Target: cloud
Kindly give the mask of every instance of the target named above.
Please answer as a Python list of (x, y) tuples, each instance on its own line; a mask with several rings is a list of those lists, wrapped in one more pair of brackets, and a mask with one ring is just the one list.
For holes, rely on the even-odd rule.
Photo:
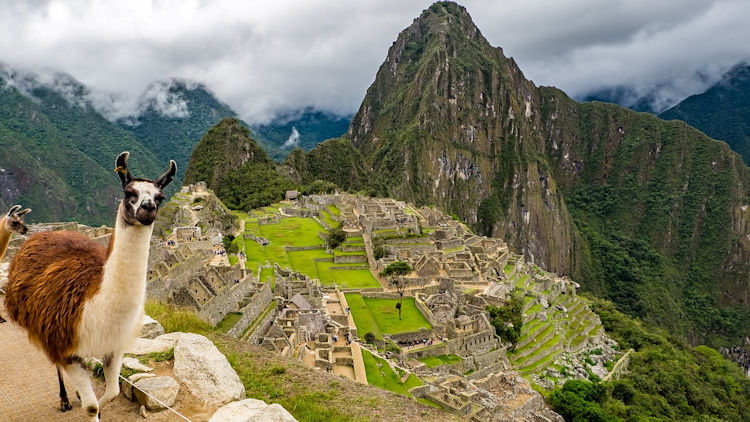
[(300, 135), (297, 129), (293, 125), (292, 130), (292, 132), (288, 138), (284, 143), (282, 147), (285, 148), (292, 148), (298, 146), (299, 143), (299, 139)]
[[(125, 116), (137, 110), (141, 93), (150, 91), (151, 83), (173, 77), (202, 82), (249, 123), (264, 123), (279, 112), (310, 106), (342, 115), (356, 111), (396, 35), (429, 5), (429, 1), (352, 1), (312, 0), (301, 2), (166, 0), (119, 2), (60, 0), (23, 2), (0, 0), (0, 60), (16, 68), (50, 68), (66, 72), (89, 87), (89, 100), (111, 116)], [(750, 3), (740, 0), (676, 0), (648, 1), (540, 0), (532, 2), (517, 0), (477, 0), (462, 2), (488, 40), (516, 59), (524, 73), (538, 84), (558, 86), (576, 97), (601, 87), (626, 85), (644, 93), (657, 88), (666, 101), (698, 91), (719, 77), (722, 71), (749, 54), (750, 28), (742, 19), (750, 14)], [(180, 116), (182, 103), (160, 87), (152, 101), (165, 112)]]

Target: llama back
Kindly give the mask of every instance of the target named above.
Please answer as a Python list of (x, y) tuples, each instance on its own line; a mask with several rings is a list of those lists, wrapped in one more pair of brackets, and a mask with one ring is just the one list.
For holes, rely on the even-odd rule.
[(38, 233), (30, 237), (22, 246), (12, 261), (9, 270), (9, 278), (6, 288), (5, 307), (11, 319), (26, 329), (31, 341), (39, 346), (54, 363), (62, 363), (77, 346), (76, 333), (85, 303), (99, 291), (102, 281), (103, 267), (107, 257), (107, 248), (79, 233), (59, 231)]

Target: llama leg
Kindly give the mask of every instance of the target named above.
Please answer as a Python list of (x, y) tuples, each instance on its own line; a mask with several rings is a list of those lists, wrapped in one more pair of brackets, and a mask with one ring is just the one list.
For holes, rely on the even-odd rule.
[(104, 357), (103, 362), (103, 366), (106, 383), (105, 394), (99, 399), (99, 407), (100, 409), (118, 395), (120, 391), (119, 377), (122, 364), (122, 353), (118, 353), (116, 354), (109, 354)]
[(69, 358), (68, 361), (71, 362), (64, 367), (66, 379), (71, 387), (77, 391), (80, 395), (82, 407), (92, 422), (98, 422), (99, 408), (93, 388), (90, 381), (88, 373), (84, 366), (83, 361), (79, 358)]
[(62, 369), (60, 365), (57, 365), (57, 371), (59, 384), (60, 410), (63, 412), (65, 412), (72, 409), (72, 406), (68, 398), (67, 393), (62, 375)]

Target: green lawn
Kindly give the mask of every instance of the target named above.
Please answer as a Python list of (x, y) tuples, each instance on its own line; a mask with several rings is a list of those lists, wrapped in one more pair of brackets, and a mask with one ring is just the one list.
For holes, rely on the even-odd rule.
[(260, 231), (262, 236), (268, 238), (273, 243), (291, 246), (302, 246), (323, 245), (324, 241), (318, 236), (318, 232), (324, 231), (324, 228), (314, 220), (310, 218), (296, 217), (281, 218), (278, 224), (260, 225)]
[(345, 296), (357, 328), (359, 338), (364, 339), (365, 334), (369, 332), (373, 333), (378, 340), (382, 340), (383, 338), (382, 334), (374, 318), (361, 295), (359, 294), (352, 294), (346, 293)]
[(447, 355), (431, 356), (425, 357), (417, 359), (421, 362), (426, 363), (427, 367), (431, 368), (439, 366), (446, 364), (452, 364), (463, 360), (462, 358), (456, 355), (452, 354), (445, 354)]
[(332, 218), (332, 216), (326, 211), (324, 210), (320, 212), (320, 219), (326, 223), (331, 227), (337, 227), (340, 223)]
[(394, 307), (399, 300), (395, 299), (365, 298), (358, 294), (345, 294), (361, 339), (367, 331), (372, 332), (378, 338), (382, 338), (382, 333), (396, 334), (417, 331), (422, 327), (429, 329), (433, 328), (416, 307), (414, 303), (414, 298), (403, 298), (402, 320), (398, 320), (398, 310)]
[(225, 333), (226, 333), (242, 318), (242, 313), (238, 312), (231, 312), (225, 316), (217, 325), (217, 329)]
[(333, 205), (329, 205), (327, 208), (328, 212), (332, 214), (332, 215), (339, 216), (341, 213), (340, 209)]
[(414, 374), (410, 374), (404, 383), (401, 382), (400, 377), (384, 360), (376, 356), (372, 355), (369, 351), (362, 349), (362, 355), (366, 371), (368, 384), (406, 396), (410, 396), (408, 389), (424, 384)]
[(314, 278), (320, 278), (316, 266), (314, 259), (319, 258), (331, 258), (332, 256), (326, 253), (324, 249), (320, 249), (299, 251), (291, 251), (287, 252), (288, 257), (291, 267), (295, 270)]
[(382, 332), (394, 334), (417, 331), (421, 328), (432, 329), (431, 325), (416, 307), (414, 298), (406, 297), (403, 299), (402, 312), (402, 319), (398, 320), (398, 311), (395, 305), (400, 301), (396, 299), (366, 298), (365, 296), (364, 300)]

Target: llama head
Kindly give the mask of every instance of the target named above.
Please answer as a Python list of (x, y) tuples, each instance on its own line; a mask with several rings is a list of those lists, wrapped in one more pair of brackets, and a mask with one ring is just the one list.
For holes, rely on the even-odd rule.
[(8, 212), (5, 217), (2, 221), (5, 227), (2, 227), (8, 232), (15, 232), (21, 234), (25, 234), (28, 230), (27, 226), (23, 222), (22, 216), (32, 211), (28, 208), (21, 211), (18, 211), (22, 208), (21, 205), (14, 205)]
[(151, 225), (156, 218), (159, 207), (164, 198), (162, 191), (172, 180), (176, 172), (176, 161), (170, 160), (168, 169), (157, 180), (134, 178), (127, 166), (129, 152), (123, 152), (117, 157), (115, 170), (121, 179), (124, 196), (120, 206), (125, 222), (131, 225)]

